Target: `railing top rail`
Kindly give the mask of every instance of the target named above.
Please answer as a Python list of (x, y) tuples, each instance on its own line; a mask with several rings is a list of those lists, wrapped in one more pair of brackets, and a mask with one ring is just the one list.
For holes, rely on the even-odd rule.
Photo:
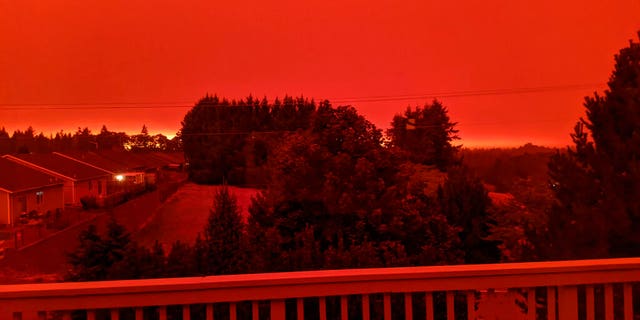
[(339, 286), (345, 284), (367, 283), (372, 284), (404, 283), (409, 284), (419, 282), (433, 284), (434, 289), (442, 290), (442, 282), (457, 282), (460, 290), (474, 288), (478, 289), (485, 288), (491, 283), (495, 284), (494, 288), (517, 287), (520, 282), (522, 286), (600, 283), (611, 281), (640, 281), (640, 258), (622, 258), (618, 259), (583, 260), (519, 263), (509, 263), (474, 265), (459, 265), (389, 268), (353, 269), (310, 271), (197, 277), (84, 282), (0, 285), (0, 299), (22, 298), (52, 296), (76, 296), (84, 294), (117, 294), (155, 292), (170, 292), (185, 291), (288, 287), (316, 285), (321, 286)]

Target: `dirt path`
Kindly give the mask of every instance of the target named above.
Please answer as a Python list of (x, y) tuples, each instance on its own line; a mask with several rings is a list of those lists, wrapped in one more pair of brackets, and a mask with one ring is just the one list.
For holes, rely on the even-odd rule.
[[(163, 244), (167, 248), (174, 242), (178, 240), (182, 242), (193, 243), (196, 237), (197, 233), (202, 231), (207, 222), (209, 211), (213, 204), (214, 195), (219, 186), (213, 186), (199, 185), (191, 183), (186, 183), (159, 208), (153, 216), (138, 233), (134, 234), (134, 239), (144, 246), (151, 246), (157, 240)], [(245, 219), (248, 215), (248, 211), (251, 201), (251, 197), (258, 193), (257, 189), (229, 187), (231, 193), (237, 197), (239, 207)]]

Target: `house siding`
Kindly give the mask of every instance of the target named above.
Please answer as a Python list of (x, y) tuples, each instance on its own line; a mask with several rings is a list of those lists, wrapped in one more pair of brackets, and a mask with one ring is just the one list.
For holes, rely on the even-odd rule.
[(86, 196), (95, 197), (97, 199), (105, 197), (107, 194), (107, 182), (109, 181), (108, 177), (101, 177), (103, 178), (84, 180), (75, 182), (75, 188), (76, 204), (79, 204), (81, 199)]
[(6, 191), (0, 190), (0, 225), (7, 225), (11, 223), (10, 218), (10, 204), (9, 195)]
[[(18, 192), (11, 195), (11, 199), (12, 217), (14, 225), (22, 212), (23, 201), (26, 201), (26, 207), (24, 212), (28, 213), (35, 210), (39, 213), (43, 214), (48, 211), (53, 212), (57, 209), (64, 209), (63, 196), (63, 188), (60, 186), (51, 186), (53, 187), (48, 187), (33, 189), (28, 191)], [(42, 192), (42, 197), (40, 203), (38, 203), (38, 192)]]

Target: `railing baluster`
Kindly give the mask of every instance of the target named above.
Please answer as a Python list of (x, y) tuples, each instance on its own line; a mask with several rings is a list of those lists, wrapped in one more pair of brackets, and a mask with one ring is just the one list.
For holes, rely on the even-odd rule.
[(434, 320), (434, 313), (433, 300), (433, 296), (431, 292), (427, 292), (426, 291), (425, 296), (426, 320)]
[(606, 284), (604, 285), (605, 297), (605, 319), (608, 320), (614, 320), (614, 304), (613, 289), (613, 285), (611, 284)]
[(342, 320), (347, 320), (348, 318), (348, 301), (347, 296), (341, 296), (340, 299), (341, 317)]
[(550, 320), (556, 320), (556, 296), (555, 287), (551, 286), (547, 288), (547, 319)]
[(297, 300), (296, 298), (297, 315), (297, 319), (300, 320), (304, 320), (304, 299), (300, 298), (298, 298)]
[(324, 296), (319, 298), (319, 304), (320, 320), (327, 320), (326, 311), (326, 296), (325, 298)]
[(532, 320), (536, 320), (536, 294), (535, 296), (536, 291), (535, 288), (528, 288), (527, 291), (527, 319)]
[(259, 320), (259, 302), (255, 300), (254, 300), (250, 303), (252, 303), (252, 320)]
[(164, 306), (159, 306), (158, 309), (159, 316), (159, 320), (167, 320), (167, 307), (163, 305)]
[(559, 317), (561, 320), (568, 319), (576, 319), (578, 315), (577, 286), (559, 286), (558, 289), (558, 293)]
[(627, 320), (633, 320), (633, 306), (632, 291), (632, 287), (631, 283), (624, 283), (623, 287), (624, 309), (624, 319)]
[(136, 307), (135, 310), (135, 319), (138, 320), (143, 320), (143, 308), (141, 307)]
[(270, 312), (271, 316), (271, 320), (285, 320), (285, 301), (283, 300), (271, 300), (270, 302), (271, 310)]
[(236, 320), (237, 318), (237, 304), (234, 302), (230, 302), (229, 305), (230, 320)]
[(455, 307), (454, 298), (454, 292), (452, 291), (447, 291), (446, 294), (446, 302), (447, 316), (447, 320), (455, 320), (455, 315), (454, 311)]
[(119, 320), (120, 316), (119, 315), (119, 309), (117, 308), (110, 310), (110, 320)]
[(404, 294), (405, 310), (405, 319), (407, 320), (411, 320), (413, 319), (412, 306), (412, 294), (410, 293), (406, 293)]
[(189, 320), (191, 319), (190, 306), (188, 305), (182, 305), (182, 320)]
[(362, 297), (362, 308), (363, 320), (370, 320), (370, 302), (369, 295), (367, 294), (363, 294)]
[(592, 285), (588, 285), (585, 289), (586, 293), (586, 319), (589, 320), (595, 320), (595, 303), (594, 292), (594, 288)]
[(213, 304), (207, 304), (205, 308), (206, 308), (206, 320), (214, 320), (214, 315), (213, 310), (214, 312), (214, 308)]
[(87, 315), (87, 320), (95, 320), (96, 318), (96, 311), (94, 310), (88, 309), (87, 311), (86, 309)]
[(384, 293), (383, 296), (384, 317), (385, 320), (391, 320), (391, 300), (390, 293)]
[(476, 318), (475, 305), (475, 291), (468, 291), (466, 296), (467, 300), (467, 315), (468, 320), (475, 320)]

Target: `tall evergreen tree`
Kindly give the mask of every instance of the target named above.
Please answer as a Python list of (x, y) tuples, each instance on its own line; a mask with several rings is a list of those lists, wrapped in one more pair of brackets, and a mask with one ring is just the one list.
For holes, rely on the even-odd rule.
[(82, 231), (79, 236), (79, 244), (75, 251), (71, 252), (68, 256), (68, 260), (70, 267), (66, 276), (67, 280), (72, 281), (82, 281), (103, 280), (107, 278), (109, 265), (106, 247), (103, 240), (98, 233), (95, 225), (91, 224), (87, 229)]
[(451, 145), (453, 141), (459, 139), (455, 127), (456, 123), (451, 122), (449, 118), (447, 109), (439, 101), (435, 100), (430, 104), (426, 104), (421, 107), (412, 108), (408, 107), (403, 116), (399, 114), (393, 117), (392, 126), (387, 132), (392, 145), (404, 151), (412, 162), (428, 165), (435, 165), (442, 171), (446, 171), (447, 167), (457, 162), (456, 154), (460, 146)]
[(242, 272), (245, 268), (244, 224), (241, 216), (236, 197), (232, 194), (227, 186), (223, 186), (215, 192), (214, 203), (209, 216), (207, 225), (204, 232), (204, 239), (206, 247), (205, 255), (204, 259), (207, 263), (205, 272), (208, 274), (232, 274)]
[(565, 152), (556, 154), (548, 164), (552, 187), (558, 201), (549, 218), (551, 245), (549, 255), (556, 258), (583, 258), (640, 255), (640, 187), (640, 43), (630, 41), (629, 46), (620, 50), (615, 57), (615, 66), (604, 95), (595, 94), (585, 99), (586, 118), (581, 118), (571, 135), (574, 146)]

